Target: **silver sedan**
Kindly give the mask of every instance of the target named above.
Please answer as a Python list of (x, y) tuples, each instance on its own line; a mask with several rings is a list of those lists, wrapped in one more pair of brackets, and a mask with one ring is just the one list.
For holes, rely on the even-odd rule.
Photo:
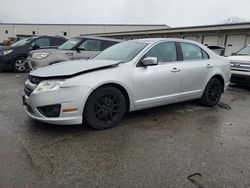
[(229, 60), (216, 54), (201, 44), (192, 41), (179, 39), (140, 39), (125, 42), (115, 45), (107, 49), (92, 59), (87, 61), (78, 60), (69, 62), (64, 62), (47, 67), (42, 68), (31, 72), (25, 84), (23, 99), (24, 108), (27, 114), (34, 119), (53, 124), (78, 124), (85, 123), (94, 128), (99, 129), (109, 128), (115, 126), (123, 117), (126, 112), (159, 106), (188, 100), (199, 99), (200, 103), (205, 106), (212, 107), (216, 105), (220, 99), (221, 95), (229, 85), (231, 73)]

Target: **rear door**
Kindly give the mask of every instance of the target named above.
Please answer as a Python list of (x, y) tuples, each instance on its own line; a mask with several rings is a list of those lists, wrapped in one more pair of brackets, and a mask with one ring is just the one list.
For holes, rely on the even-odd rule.
[(182, 53), (183, 58), (180, 75), (181, 75), (180, 92), (180, 97), (183, 98), (195, 98), (201, 94), (208, 78), (211, 74), (213, 70), (213, 63), (209, 58), (208, 54), (198, 46), (194, 44), (182, 42), (183, 43), (179, 43), (179, 49)]
[(101, 40), (91, 39), (86, 39), (73, 53), (73, 59), (87, 59), (97, 54), (101, 51), (102, 47), (102, 45)]

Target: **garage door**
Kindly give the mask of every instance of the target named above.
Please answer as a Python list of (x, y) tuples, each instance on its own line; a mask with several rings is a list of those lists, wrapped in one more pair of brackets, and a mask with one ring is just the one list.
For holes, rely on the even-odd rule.
[(199, 42), (199, 37), (197, 36), (185, 36), (184, 39), (195, 41)]
[(218, 46), (219, 44), (219, 36), (204, 36), (203, 39), (203, 44), (206, 46)]
[(247, 36), (246, 45), (250, 44), (250, 36)]
[(184, 37), (180, 36), (174, 36), (176, 35), (172, 36), (167, 36), (167, 38), (178, 38), (182, 39)]
[(226, 41), (226, 46), (225, 55), (228, 56), (232, 54), (233, 53), (237, 52), (242, 48), (245, 46), (246, 39), (246, 35), (228, 35)]

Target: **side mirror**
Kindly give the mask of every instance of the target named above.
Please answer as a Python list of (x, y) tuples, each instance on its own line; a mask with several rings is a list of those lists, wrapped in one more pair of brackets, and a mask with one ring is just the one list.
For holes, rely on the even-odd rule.
[(79, 53), (82, 51), (86, 50), (83, 48), (78, 47), (77, 49), (76, 47), (76, 51)]
[(40, 49), (40, 46), (36, 44), (35, 43), (32, 47), (32, 50), (35, 50)]
[(151, 66), (159, 64), (158, 63), (158, 61), (156, 57), (148, 57), (144, 58), (141, 62), (142, 62), (142, 65), (147, 66)]

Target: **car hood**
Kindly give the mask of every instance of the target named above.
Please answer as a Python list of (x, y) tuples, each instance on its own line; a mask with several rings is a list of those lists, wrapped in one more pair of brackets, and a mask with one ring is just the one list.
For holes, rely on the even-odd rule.
[(1, 46), (0, 49), (0, 51), (9, 50), (14, 50), (18, 48), (19, 47), (11, 46)]
[(115, 66), (119, 64), (119, 61), (101, 60), (74, 60), (72, 61), (67, 61), (52, 65), (45, 67), (40, 68), (31, 72), (30, 75), (33, 76), (44, 78), (68, 77), (77, 76), (75, 75), (86, 73), (93, 71), (96, 71), (101, 69), (110, 68)]
[(250, 56), (241, 56), (237, 55), (239, 56), (235, 55), (237, 56), (230, 56), (227, 58), (231, 61), (236, 62), (240, 62), (245, 63), (243, 62), (248, 63), (250, 62)]

